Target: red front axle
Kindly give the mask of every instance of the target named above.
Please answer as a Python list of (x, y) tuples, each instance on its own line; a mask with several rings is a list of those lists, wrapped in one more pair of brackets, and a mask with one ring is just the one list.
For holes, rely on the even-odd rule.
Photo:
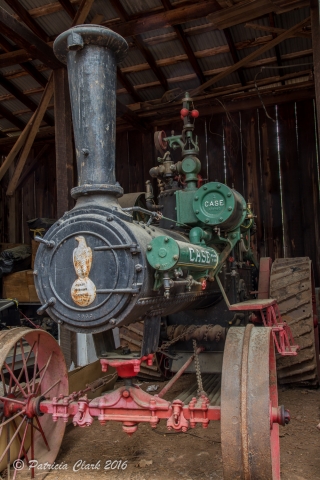
[[(142, 361), (152, 362), (152, 355), (138, 359), (102, 359), (101, 364), (105, 372), (110, 364), (115, 367), (121, 375), (126, 377), (126, 385), (120, 387), (116, 390), (90, 401), (83, 392), (73, 393), (68, 396), (61, 395), (52, 399), (37, 398), (33, 395), (21, 402), (7, 397), (3, 407), (12, 415), (20, 411), (25, 401), (27, 408), (26, 414), (29, 418), (41, 414), (51, 414), (54, 422), (62, 419), (65, 423), (72, 417), (73, 425), (83, 427), (90, 426), (96, 417), (103, 426), (109, 421), (121, 422), (124, 431), (131, 436), (137, 429), (140, 422), (150, 423), (151, 427), (155, 428), (161, 419), (167, 419), (167, 428), (185, 432), (190, 428), (194, 428), (197, 424), (201, 424), (203, 428), (207, 428), (210, 420), (220, 420), (220, 406), (209, 406), (210, 401), (205, 394), (195, 397), (186, 405), (179, 399), (169, 402), (157, 395), (152, 396), (133, 384), (131, 378), (139, 372)], [(270, 409), (270, 428), (275, 423), (285, 424), (290, 420), (289, 413), (285, 411), (282, 406), (277, 409)]]

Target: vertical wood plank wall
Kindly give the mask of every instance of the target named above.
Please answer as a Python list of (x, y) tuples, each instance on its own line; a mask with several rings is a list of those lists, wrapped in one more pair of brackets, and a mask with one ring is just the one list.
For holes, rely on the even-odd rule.
[[(320, 286), (320, 233), (319, 229), (320, 201), (318, 145), (317, 146), (315, 105), (313, 100), (270, 106), (265, 113), (262, 108), (198, 118), (195, 131), (200, 145), (200, 159), (202, 163), (202, 177), (211, 181), (218, 180), (234, 186), (252, 206), (256, 218), (257, 232), (253, 239), (253, 248), (258, 256), (270, 256), (274, 259), (280, 257), (309, 256), (313, 262), (316, 286)], [(28, 180), (15, 194), (15, 202), (9, 202), (5, 195), (5, 187), (9, 179), (9, 174), (2, 180), (1, 197), (1, 242), (29, 240), (25, 220), (41, 216), (55, 218), (56, 211), (55, 164), (54, 146), (52, 147)], [(126, 193), (144, 191), (149, 169), (156, 164), (157, 154), (154, 149), (152, 134), (142, 134), (136, 131), (118, 133), (116, 143), (116, 171), (117, 179)], [(9, 219), (14, 203), (16, 208), (15, 240), (9, 239)], [(180, 131), (182, 125), (178, 122), (167, 125), (164, 129), (169, 135), (171, 130)], [(179, 160), (179, 152), (174, 152), (174, 159)]]

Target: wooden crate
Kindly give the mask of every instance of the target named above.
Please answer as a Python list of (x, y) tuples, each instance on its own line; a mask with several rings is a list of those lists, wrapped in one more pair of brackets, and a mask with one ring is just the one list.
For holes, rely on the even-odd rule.
[(20, 303), (35, 303), (39, 302), (35, 287), (34, 282), (33, 270), (26, 270), (18, 272), (3, 276), (3, 298), (13, 298), (17, 299)]
[(9, 249), (23, 245), (22, 243), (0, 243), (0, 252), (1, 252), (5, 250)]

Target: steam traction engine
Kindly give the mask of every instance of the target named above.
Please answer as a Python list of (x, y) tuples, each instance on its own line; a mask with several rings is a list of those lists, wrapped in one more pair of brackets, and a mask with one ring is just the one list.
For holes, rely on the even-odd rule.
[[(3, 391), (0, 397), (1, 432), (7, 430), (8, 444), (0, 454), (0, 466), (15, 458), (36, 459), (41, 463), (54, 461), (62, 440), (66, 423), (70, 417), (76, 427), (90, 426), (95, 418), (103, 425), (110, 421), (122, 422), (124, 431), (130, 435), (136, 431), (140, 422), (149, 422), (154, 429), (162, 418), (166, 420), (168, 429), (184, 431), (199, 424), (206, 428), (210, 420), (221, 420), (224, 479), (280, 479), (280, 470), (278, 429), (289, 421), (289, 413), (278, 404), (276, 366), (276, 355), (295, 357), (298, 350), (287, 324), (282, 318), (275, 300), (247, 294), (245, 278), (252, 276), (254, 260), (250, 248), (250, 236), (254, 228), (252, 212), (242, 196), (233, 189), (217, 181), (198, 186), (200, 166), (197, 141), (193, 137), (194, 120), (199, 114), (192, 106), (192, 100), (186, 93), (181, 112), (183, 123), (182, 134), (167, 137), (161, 132), (156, 134), (156, 145), (160, 153), (159, 166), (151, 169), (151, 175), (157, 178), (160, 186), (159, 205), (155, 205), (150, 184), (147, 189), (146, 208), (133, 205), (122, 209), (118, 200), (124, 192), (115, 179), (115, 158), (116, 64), (126, 56), (127, 44), (123, 38), (106, 28), (93, 25), (83, 25), (68, 30), (55, 39), (54, 50), (57, 56), (68, 68), (79, 181), (79, 185), (71, 191), (77, 205), (53, 225), (41, 242), (37, 255), (34, 274), (37, 291), (42, 304), (39, 313), (46, 311), (58, 323), (76, 332), (93, 333), (103, 372), (114, 365), (126, 385), (91, 401), (87, 399), (86, 390), (69, 394), (67, 371), (61, 351), (53, 338), (42, 330), (16, 329), (0, 333), (0, 360)], [(169, 366), (176, 374), (158, 395), (150, 396), (133, 383), (143, 361), (152, 364), (158, 345)], [(129, 325), (144, 320), (144, 334), (140, 353), (112, 349), (112, 328)], [(197, 393), (169, 402), (162, 397), (185, 370), (189, 372), (192, 364), (197, 374)], [(181, 148), (181, 161), (173, 163), (168, 148)], [(237, 327), (224, 321), (226, 310)]]

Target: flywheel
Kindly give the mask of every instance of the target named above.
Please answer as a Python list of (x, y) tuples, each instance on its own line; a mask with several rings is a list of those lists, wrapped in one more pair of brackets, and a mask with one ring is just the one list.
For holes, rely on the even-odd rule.
[(297, 356), (282, 357), (277, 360), (278, 381), (282, 384), (293, 384), (318, 385), (320, 381), (319, 342), (318, 320), (316, 315), (315, 294), (311, 260), (307, 257), (295, 258), (278, 259), (273, 262), (271, 271), (270, 282), (270, 297), (277, 300), (281, 314), (290, 327), (295, 341), (300, 347), (300, 349)]

